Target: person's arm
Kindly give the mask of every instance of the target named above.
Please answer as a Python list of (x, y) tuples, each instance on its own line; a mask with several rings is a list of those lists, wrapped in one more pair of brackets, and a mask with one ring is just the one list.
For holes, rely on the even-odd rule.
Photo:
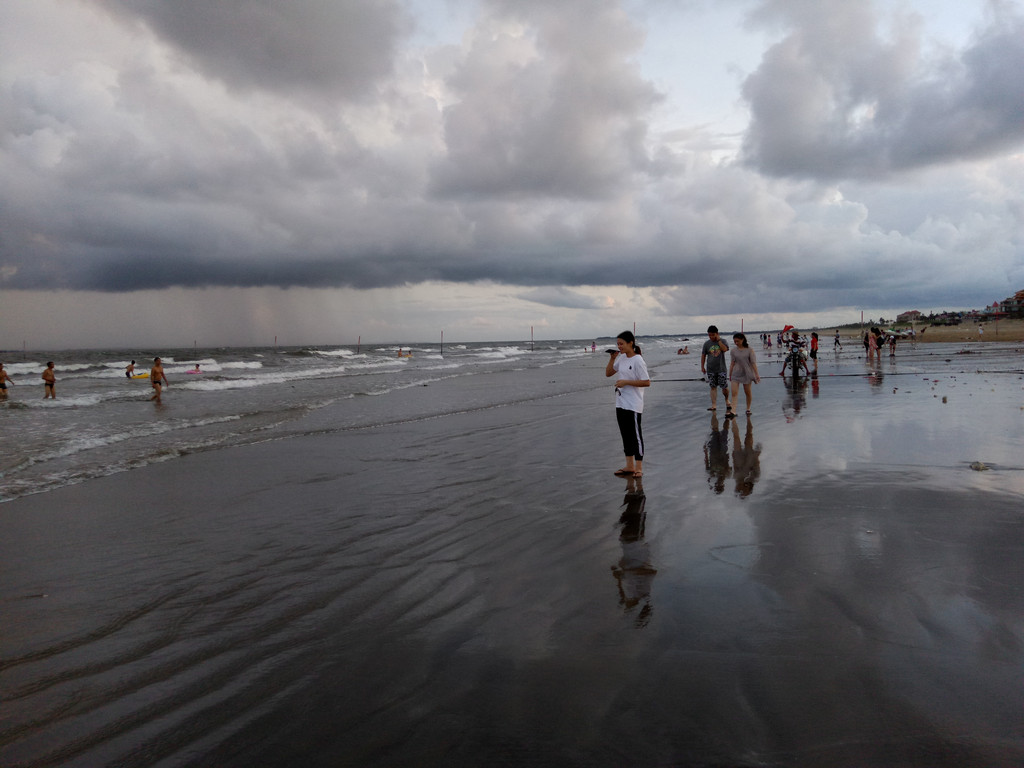
[(617, 372), (614, 366), (614, 363), (619, 353), (617, 352), (610, 352), (608, 361), (606, 365), (606, 377), (611, 377)]
[(759, 383), (760, 379), (759, 372), (757, 366), (756, 357), (753, 351), (751, 351), (750, 358), (751, 367), (753, 371), (755, 383)]
[(729, 379), (731, 380), (733, 375), (733, 371), (736, 364), (736, 358), (731, 356), (730, 358), (730, 362), (728, 374)]
[(702, 374), (706, 373), (705, 363), (707, 355), (705, 350), (702, 348), (701, 358), (700, 365), (701, 372)]

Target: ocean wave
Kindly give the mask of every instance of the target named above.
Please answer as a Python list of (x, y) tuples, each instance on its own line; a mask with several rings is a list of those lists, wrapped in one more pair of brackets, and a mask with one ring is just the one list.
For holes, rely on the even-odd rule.
[(510, 357), (517, 357), (528, 353), (529, 350), (518, 347), (512, 347), (506, 346), (497, 348), (485, 347), (481, 348), (474, 352), (472, 356), (480, 358), (506, 359)]
[(317, 355), (327, 357), (356, 358), (365, 358), (368, 356), (364, 353), (357, 353), (347, 349), (338, 349), (336, 350), (311, 350), (311, 353)]
[(66, 458), (92, 450), (111, 446), (131, 440), (165, 434), (181, 430), (237, 421), (241, 419), (240, 415), (224, 416), (161, 422), (141, 427), (137, 426), (123, 432), (112, 434), (80, 434), (67, 439), (57, 448), (28, 457), (1, 476), (6, 476), (36, 465)]
[(38, 376), (46, 367), (45, 362), (32, 362), (10, 363), (0, 360), (0, 362), (4, 362), (4, 368), (10, 376), (33, 374)]

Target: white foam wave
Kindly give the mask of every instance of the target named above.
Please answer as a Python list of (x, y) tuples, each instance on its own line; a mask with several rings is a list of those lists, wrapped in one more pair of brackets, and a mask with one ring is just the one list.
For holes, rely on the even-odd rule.
[(32, 362), (16, 363), (8, 363), (4, 362), (4, 370), (11, 376), (34, 374), (37, 378), (40, 375), (45, 367), (45, 364)]
[(509, 347), (504, 347), (492, 348), (488, 347), (482, 348), (474, 354), (475, 357), (497, 359), (506, 359), (510, 357), (516, 357), (527, 353), (527, 350), (517, 347)]
[(337, 350), (312, 350), (313, 354), (329, 357), (354, 358), (365, 358), (368, 356), (363, 353), (358, 354), (350, 350), (344, 349), (339, 349)]
[(119, 395), (112, 393), (99, 393), (64, 396), (60, 394), (60, 384), (58, 380), (56, 390), (58, 397), (54, 399), (43, 399), (37, 398), (21, 401), (30, 408), (70, 408), (94, 406), (108, 400), (116, 399)]
[(121, 433), (97, 435), (76, 435), (61, 443), (59, 448), (39, 454), (27, 459), (15, 469), (20, 470), (26, 467), (71, 456), (95, 449), (109, 446), (131, 440), (164, 434), (171, 432), (241, 420), (241, 415), (230, 415), (228, 416), (154, 423), (143, 427), (136, 427)]

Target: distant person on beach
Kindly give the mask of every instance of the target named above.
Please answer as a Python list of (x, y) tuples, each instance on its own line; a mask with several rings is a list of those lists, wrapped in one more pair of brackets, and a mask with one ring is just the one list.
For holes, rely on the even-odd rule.
[(735, 347), (730, 351), (731, 359), (729, 370), (729, 377), (731, 381), (731, 392), (733, 405), (738, 402), (738, 394), (740, 385), (742, 384), (746, 401), (746, 414), (751, 415), (752, 389), (752, 384), (760, 382), (754, 350), (749, 347), (745, 334), (737, 332), (733, 336)]
[(842, 350), (842, 344), (840, 339), (840, 335), (838, 329), (836, 329), (834, 339), (834, 349)]
[(863, 344), (867, 358), (870, 360), (870, 337), (869, 339), (870, 334), (867, 332), (865, 332), (863, 340)]
[(616, 401), (616, 417), (626, 458), (624, 467), (613, 472), (618, 476), (639, 478), (643, 476), (642, 464), (644, 455), (644, 445), (641, 426), (644, 398), (643, 388), (651, 386), (648, 371), (632, 332), (624, 331), (618, 335), (616, 342), (618, 352), (611, 349), (606, 367), (606, 377), (618, 375), (615, 385)]
[(0, 400), (6, 400), (8, 396), (7, 387), (8, 381), (12, 386), (14, 383), (9, 376), (6, 370), (4, 370), (3, 363), (0, 363)]
[(729, 398), (729, 386), (726, 368), (725, 354), (729, 349), (728, 344), (719, 337), (719, 332), (717, 326), (711, 325), (707, 329), (708, 339), (702, 347), (700, 368), (710, 387), (710, 394), (711, 406), (708, 410), (717, 411), (717, 396), (719, 387), (726, 399), (727, 417), (734, 416), (733, 405)]
[(130, 379), (133, 377), (135, 369), (135, 360), (132, 360), (130, 364), (125, 368), (126, 377)]
[(593, 341), (591, 347), (591, 352), (596, 352), (596, 341)]
[(687, 345), (682, 348), (678, 348), (677, 355), (685, 355), (689, 354), (689, 350)]
[(169, 385), (162, 367), (161, 358), (157, 357), (154, 360), (154, 364), (150, 372), (151, 385), (155, 391), (150, 400), (155, 400), (157, 404), (161, 403), (161, 396), (162, 386)]
[(810, 346), (810, 357), (814, 362), (815, 371), (817, 369), (818, 363), (817, 363), (819, 344), (819, 337), (817, 332), (812, 332)]
[(44, 382), (44, 399), (55, 399), (55, 375), (54, 362), (49, 361), (46, 368), (43, 372), (41, 376)]

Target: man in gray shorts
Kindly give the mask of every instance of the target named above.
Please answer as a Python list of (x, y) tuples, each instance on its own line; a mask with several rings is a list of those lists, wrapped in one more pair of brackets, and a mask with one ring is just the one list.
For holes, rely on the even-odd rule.
[(710, 325), (707, 332), (709, 340), (704, 343), (701, 355), (701, 373), (705, 374), (710, 387), (711, 406), (709, 410), (713, 411), (717, 410), (717, 391), (720, 387), (726, 400), (727, 410), (727, 417), (734, 416), (733, 407), (729, 397), (729, 391), (726, 361), (726, 353), (729, 348), (727, 342), (719, 337), (717, 326)]

